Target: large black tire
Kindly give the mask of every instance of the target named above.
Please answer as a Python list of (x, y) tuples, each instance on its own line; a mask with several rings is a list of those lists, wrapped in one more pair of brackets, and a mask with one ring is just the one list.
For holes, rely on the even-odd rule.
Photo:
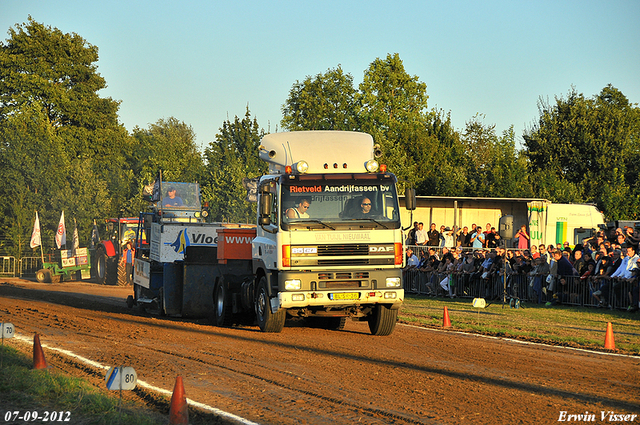
[(223, 277), (221, 277), (215, 287), (214, 292), (214, 297), (213, 301), (214, 305), (214, 324), (219, 327), (230, 327), (233, 323), (233, 314), (230, 296), (228, 287)]
[(368, 318), (369, 327), (372, 334), (378, 336), (389, 336), (393, 331), (397, 321), (398, 310), (392, 310), (388, 307), (384, 305), (379, 304), (374, 307), (372, 314)]
[(258, 284), (255, 300), (255, 308), (258, 325), (263, 332), (272, 332), (277, 333), (282, 331), (286, 317), (286, 310), (280, 308), (277, 313), (272, 313), (270, 304), (268, 286), (266, 278), (263, 275)]
[(41, 283), (51, 283), (51, 274), (49, 269), (41, 269), (36, 272), (36, 280)]
[(330, 317), (332, 318), (327, 318), (327, 322), (326, 323), (325, 328), (329, 330), (343, 330), (345, 326), (347, 321), (347, 317)]
[(116, 284), (119, 286), (127, 286), (128, 282), (126, 270), (126, 264), (122, 261), (118, 263), (117, 275), (117, 279)]
[(96, 279), (97, 283), (105, 285), (115, 285), (117, 282), (118, 275), (117, 277), (118, 270), (116, 260), (115, 258), (110, 258), (102, 246), (99, 246), (96, 251)]
[(311, 327), (324, 329), (331, 330), (343, 330), (345, 326), (347, 321), (347, 317), (308, 317), (308, 322)]

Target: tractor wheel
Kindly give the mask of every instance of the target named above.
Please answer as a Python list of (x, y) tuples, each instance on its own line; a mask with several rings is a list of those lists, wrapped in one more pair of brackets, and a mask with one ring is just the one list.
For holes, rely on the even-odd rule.
[(117, 282), (118, 267), (115, 258), (109, 257), (103, 247), (98, 247), (96, 254), (96, 279), (99, 284), (108, 285), (115, 285)]
[(122, 261), (118, 263), (117, 268), (117, 280), (116, 282), (118, 286), (127, 286), (128, 284), (126, 269), (126, 264)]
[(49, 269), (41, 269), (36, 272), (36, 280), (41, 283), (50, 283), (51, 281), (51, 274)]
[(255, 302), (255, 308), (258, 324), (260, 328), (263, 332), (281, 332), (284, 326), (286, 315), (286, 310), (280, 309), (274, 314), (271, 309), (267, 281), (264, 275), (260, 280), (257, 288)]

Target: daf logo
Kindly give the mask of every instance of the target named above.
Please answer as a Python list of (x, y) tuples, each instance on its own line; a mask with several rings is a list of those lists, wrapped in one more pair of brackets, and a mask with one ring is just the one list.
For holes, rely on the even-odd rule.
[(391, 252), (395, 251), (393, 246), (375, 246), (371, 245), (373, 246), (369, 246), (369, 252), (374, 253), (382, 253)]

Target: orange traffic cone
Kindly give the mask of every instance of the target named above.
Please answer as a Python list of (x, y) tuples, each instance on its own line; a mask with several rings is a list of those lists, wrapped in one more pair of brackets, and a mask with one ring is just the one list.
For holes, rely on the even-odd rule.
[(34, 334), (33, 355), (33, 364), (34, 369), (46, 369), (48, 366), (45, 359), (38, 334)]
[(616, 350), (615, 345), (613, 331), (611, 322), (608, 322), (606, 331), (604, 347), (605, 349)]
[(445, 306), (444, 309), (443, 323), (443, 327), (447, 328), (452, 326), (450, 320), (447, 306)]
[(169, 416), (169, 425), (188, 425), (188, 408), (185, 395), (182, 378), (181, 376), (177, 376), (171, 400)]

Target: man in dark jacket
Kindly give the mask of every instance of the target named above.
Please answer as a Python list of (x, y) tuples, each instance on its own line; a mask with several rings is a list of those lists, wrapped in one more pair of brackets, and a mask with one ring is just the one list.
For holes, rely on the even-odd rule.
[(563, 251), (555, 249), (553, 253), (554, 258), (557, 263), (557, 278), (556, 291), (558, 302), (562, 303), (567, 301), (569, 296), (568, 289), (568, 278), (575, 275), (573, 267), (567, 258), (563, 255)]
[(427, 238), (428, 240), (427, 245), (430, 246), (436, 246), (436, 247), (440, 245), (440, 234), (436, 228), (436, 224), (432, 223), (430, 227), (430, 229), (427, 233)]

